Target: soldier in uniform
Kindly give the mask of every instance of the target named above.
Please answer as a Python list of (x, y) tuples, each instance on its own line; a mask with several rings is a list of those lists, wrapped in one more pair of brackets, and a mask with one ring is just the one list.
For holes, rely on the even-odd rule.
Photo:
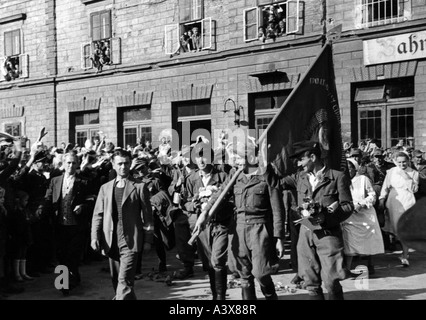
[(343, 300), (343, 291), (339, 281), (346, 278), (346, 273), (343, 267), (344, 258), (342, 233), (340, 224), (352, 214), (353, 208), (352, 198), (350, 190), (350, 182), (344, 173), (327, 167), (322, 160), (319, 143), (311, 141), (302, 141), (293, 145), (294, 153), (290, 156), (297, 159), (304, 170), (298, 175), (287, 176), (282, 179), (283, 189), (297, 189), (297, 198), (298, 208), (305, 208), (307, 199), (319, 205), (319, 211), (302, 221), (297, 245), (298, 263), (298, 274), (304, 281), (311, 299), (324, 300), (322, 288), (323, 283), (329, 295), (329, 300)]
[[(227, 266), (228, 230), (233, 214), (233, 208), (224, 202), (221, 208), (215, 216), (210, 221), (205, 230), (200, 233), (197, 244), (198, 253), (202, 261), (204, 270), (208, 271), (213, 300), (226, 300), (227, 276)], [(185, 204), (186, 209), (193, 214), (198, 215), (206, 204), (210, 197), (212, 197), (226, 179), (227, 175), (223, 172), (219, 171), (213, 167), (212, 162), (214, 154), (209, 143), (201, 142), (194, 146), (194, 155), (198, 169), (192, 172), (186, 181), (187, 201)]]
[[(284, 228), (285, 218), (281, 190), (279, 186), (279, 182), (271, 168), (264, 169), (260, 167), (257, 161), (257, 148), (252, 143), (246, 144), (239, 142), (232, 148), (235, 155), (235, 164), (243, 171), (237, 171), (238, 175), (224, 201), (228, 201), (233, 196), (236, 213), (236, 230), (231, 244), (232, 252), (237, 260), (237, 267), (241, 278), (242, 298), (246, 300), (256, 300), (255, 285), (254, 279), (256, 278), (264, 295), (267, 300), (278, 300), (271, 274), (273, 273), (272, 264), (276, 261), (277, 253), (280, 259), (283, 255)], [(213, 214), (210, 210), (220, 194), (220, 191), (209, 202), (200, 215), (194, 229), (194, 233), (202, 230), (208, 218)], [(221, 191), (225, 189), (233, 174), (231, 173), (223, 185)]]

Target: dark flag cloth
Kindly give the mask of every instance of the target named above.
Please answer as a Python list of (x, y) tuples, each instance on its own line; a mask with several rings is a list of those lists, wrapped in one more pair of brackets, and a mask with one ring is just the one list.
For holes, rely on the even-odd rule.
[(318, 56), (293, 90), (269, 125), (258, 140), (262, 150), (261, 154), (266, 155), (264, 148), (267, 146), (267, 163), (271, 163), (278, 175), (282, 176), (295, 172), (296, 166), (290, 156), (293, 152), (293, 143), (301, 141), (314, 141), (320, 143), (323, 159), (330, 168), (343, 171), (346, 167), (346, 159), (343, 151), (340, 114), (336, 89), (331, 44), (326, 42)]
[(402, 243), (403, 243), (410, 248), (422, 252), (426, 252), (426, 197), (424, 197), (419, 199), (416, 203), (401, 216), (398, 222), (397, 227), (397, 235)]

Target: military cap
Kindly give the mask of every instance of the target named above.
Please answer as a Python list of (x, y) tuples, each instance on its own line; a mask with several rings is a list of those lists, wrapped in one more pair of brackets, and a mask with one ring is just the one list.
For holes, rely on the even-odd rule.
[(290, 158), (296, 158), (308, 151), (311, 151), (320, 150), (320, 147), (318, 142), (314, 141), (310, 141), (306, 140), (308, 141), (300, 141), (293, 144), (293, 150), (294, 150), (292, 155), (290, 155)]
[(419, 157), (424, 155), (422, 154), (426, 153), (418, 149), (417, 149), (413, 151), (413, 157)]
[(383, 150), (379, 149), (376, 149), (374, 150), (372, 155), (375, 156), (380, 157), (378, 156), (383, 156), (383, 152), (384, 154)]

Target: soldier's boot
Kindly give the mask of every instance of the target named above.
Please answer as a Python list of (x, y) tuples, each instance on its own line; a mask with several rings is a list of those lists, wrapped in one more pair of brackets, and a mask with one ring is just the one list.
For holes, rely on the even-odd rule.
[(215, 281), (217, 296), (217, 300), (226, 300), (227, 280), (227, 271), (228, 270), (225, 269), (221, 270), (216, 270), (215, 273)]
[(217, 300), (216, 282), (216, 277), (215, 270), (211, 268), (208, 270), (210, 285), (212, 296), (212, 300)]
[(255, 287), (254, 278), (250, 278), (249, 280), (243, 280), (241, 281), (242, 295), (242, 299), (245, 300), (257, 300), (255, 289)]
[(278, 300), (278, 297), (276, 293), (275, 286), (272, 280), (273, 279), (269, 277), (263, 280), (262, 283), (265, 283), (266, 281), (266, 285), (261, 286), (261, 290), (266, 300)]

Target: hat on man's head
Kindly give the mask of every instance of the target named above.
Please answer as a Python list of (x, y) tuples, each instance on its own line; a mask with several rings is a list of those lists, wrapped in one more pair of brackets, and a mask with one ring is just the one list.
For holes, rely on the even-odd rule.
[(380, 156), (384, 156), (384, 153), (382, 149), (376, 149), (374, 150), (372, 155), (377, 157)]
[(290, 158), (296, 158), (308, 151), (320, 151), (320, 147), (319, 142), (307, 140), (305, 141), (300, 141), (293, 144), (293, 154), (290, 155)]
[(412, 154), (414, 158), (415, 157), (418, 157), (423, 156), (425, 152), (422, 151), (418, 149), (414, 150)]
[(362, 151), (358, 148), (352, 148), (349, 156), (362, 156)]

